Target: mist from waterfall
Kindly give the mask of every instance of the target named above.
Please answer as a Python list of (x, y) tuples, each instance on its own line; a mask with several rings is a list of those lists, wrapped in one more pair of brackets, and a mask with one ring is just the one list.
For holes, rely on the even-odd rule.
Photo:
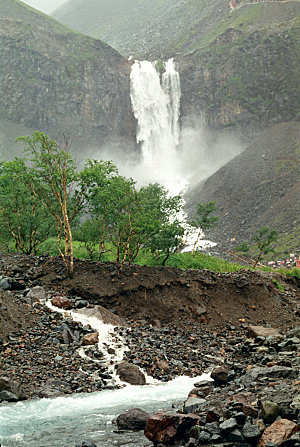
[(175, 66), (175, 60), (171, 59), (164, 64), (164, 71), (161, 76), (156, 68), (156, 64), (148, 61), (135, 61), (132, 67), (131, 74), (131, 100), (134, 114), (138, 123), (137, 138), (137, 142), (141, 144), (142, 160), (141, 164), (145, 175), (145, 180), (153, 181), (157, 181), (167, 187), (172, 194), (180, 193), (186, 184), (178, 158), (178, 148), (180, 133), (179, 123), (181, 90), (180, 87), (180, 78)]

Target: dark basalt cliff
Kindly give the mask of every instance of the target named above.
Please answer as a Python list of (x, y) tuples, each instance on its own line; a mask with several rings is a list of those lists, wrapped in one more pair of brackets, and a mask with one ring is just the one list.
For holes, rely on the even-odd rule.
[(124, 141), (128, 144), (134, 144), (135, 122), (131, 109), (129, 90), (130, 86), (129, 79), (130, 65), (124, 58), (106, 44), (99, 41), (82, 35), (58, 23), (54, 20), (38, 12), (15, 0), (0, 0), (0, 56), (1, 60), (0, 73), (0, 98), (0, 120), (10, 123), (20, 124), (34, 130), (42, 130), (54, 137), (59, 137), (64, 134), (87, 144), (97, 143), (99, 145), (109, 142)]

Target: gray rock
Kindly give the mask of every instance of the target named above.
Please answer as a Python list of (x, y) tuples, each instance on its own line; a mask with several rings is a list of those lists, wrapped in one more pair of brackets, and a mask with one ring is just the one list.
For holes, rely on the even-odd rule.
[(235, 418), (231, 418), (226, 420), (219, 425), (221, 432), (222, 437), (224, 435), (230, 431), (234, 430), (237, 426), (238, 425), (236, 420)]
[(272, 423), (275, 420), (279, 413), (279, 406), (277, 403), (270, 401), (266, 400), (261, 403), (262, 406), (261, 415), (264, 421), (268, 424)]
[(150, 416), (149, 414), (142, 410), (138, 408), (134, 408), (127, 411), (118, 416), (116, 421), (119, 430), (144, 430), (145, 427)]
[(240, 430), (239, 429), (235, 429), (231, 431), (226, 435), (227, 440), (231, 442), (239, 442), (243, 441), (243, 436)]
[(192, 397), (189, 397), (185, 402), (183, 407), (183, 411), (185, 414), (192, 413), (196, 410), (202, 407), (206, 404), (206, 400)]
[(0, 402), (3, 401), (13, 402), (17, 402), (19, 399), (19, 397), (11, 392), (6, 390), (4, 390), (0, 392)]
[(257, 426), (252, 425), (250, 421), (247, 421), (244, 426), (242, 432), (243, 435), (245, 439), (251, 443), (256, 441), (260, 438), (261, 434), (261, 433)]
[(10, 283), (8, 279), (9, 278), (1, 278), (0, 281), (0, 286), (3, 290), (7, 291), (5, 290), (10, 290)]
[(242, 385), (249, 386), (250, 384), (263, 377), (270, 378), (285, 378), (296, 379), (298, 375), (297, 370), (289, 367), (275, 365), (271, 367), (256, 367), (251, 369), (247, 371), (245, 375), (240, 378), (240, 382)]
[(26, 296), (26, 298), (30, 298), (32, 302), (36, 300), (42, 300), (46, 299), (46, 293), (44, 288), (40, 286), (35, 286), (37, 287), (32, 288)]
[(199, 432), (198, 439), (198, 445), (201, 444), (206, 444), (210, 442), (211, 440), (211, 435), (207, 432), (203, 430)]

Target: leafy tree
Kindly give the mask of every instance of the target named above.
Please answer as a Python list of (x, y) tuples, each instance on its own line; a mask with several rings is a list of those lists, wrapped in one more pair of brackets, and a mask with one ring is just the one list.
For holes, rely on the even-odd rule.
[[(80, 175), (82, 180), (87, 186), (85, 194), (88, 205), (88, 211), (94, 224), (97, 228), (99, 243), (99, 260), (103, 251), (105, 242), (109, 242), (116, 248), (116, 262), (123, 264), (127, 262), (132, 263), (138, 254), (141, 247), (150, 247), (152, 239), (162, 230), (166, 233), (167, 224), (176, 217), (176, 213), (182, 209), (182, 201), (180, 197), (169, 197), (166, 189), (158, 184), (151, 184), (137, 191), (134, 181), (119, 175), (116, 167), (110, 162), (96, 161), (88, 161)], [(153, 245), (152, 248), (155, 252), (157, 248)], [(172, 245), (170, 239), (168, 244)]]
[[(256, 247), (255, 248), (257, 252), (255, 259), (251, 259), (253, 264), (255, 268), (259, 262), (264, 255), (269, 253), (273, 251), (272, 243), (277, 241), (278, 235), (277, 230), (272, 230), (268, 227), (264, 227), (257, 230), (255, 235), (250, 240), (255, 243)], [(252, 251), (248, 243), (244, 242), (235, 248), (237, 252), (248, 253)]]
[(36, 254), (39, 246), (43, 242), (53, 233), (54, 225), (54, 220), (47, 212), (35, 195), (30, 191), (26, 185), (26, 181), (30, 175), (30, 168), (26, 167), (24, 161), (16, 158), (15, 160), (1, 163), (0, 168), (0, 217), (1, 241), (7, 245), (12, 240), (16, 250), (26, 254)]
[(104, 250), (105, 242), (111, 242), (116, 248), (116, 262), (120, 262), (121, 257), (128, 243), (128, 231), (130, 234), (131, 220), (131, 208), (135, 201), (136, 192), (134, 187), (135, 183), (132, 179), (127, 179), (119, 175), (117, 169), (112, 162), (89, 160), (80, 175), (82, 180), (87, 187), (85, 192), (85, 196), (87, 200), (88, 212), (91, 216), (95, 227), (95, 231), (98, 232), (99, 253), (98, 260), (99, 261)]
[(183, 238), (185, 233), (185, 229), (179, 220), (176, 219), (172, 222), (167, 222), (162, 225), (159, 231), (153, 237), (150, 242), (149, 247), (152, 253), (156, 253), (157, 257), (162, 258), (162, 265), (165, 265), (166, 261), (167, 261), (171, 254), (176, 253), (179, 249), (183, 242)]
[[(36, 132), (30, 137), (21, 137), (17, 140), (22, 142), (25, 146), (24, 152), (28, 154), (31, 166), (30, 175), (27, 180), (27, 185), (36, 198), (38, 198), (55, 220), (58, 240), (58, 250), (63, 259), (65, 266), (67, 275), (72, 275), (74, 267), (73, 242), (71, 223), (83, 208), (84, 200), (83, 190), (85, 185), (79, 185), (79, 177), (73, 160), (70, 153), (70, 145), (65, 138), (61, 145), (41, 132)], [(60, 244), (62, 239), (64, 240), (64, 252), (61, 248)]]
[(256, 266), (262, 257), (264, 255), (269, 253), (273, 251), (272, 243), (275, 242), (278, 238), (278, 234), (276, 230), (272, 230), (268, 227), (264, 227), (262, 228), (257, 230), (255, 235), (254, 235), (252, 239), (256, 244), (258, 250), (258, 254), (255, 261), (254, 266)]
[(79, 226), (77, 226), (73, 232), (74, 239), (78, 241), (83, 245), (87, 252), (90, 260), (94, 260), (94, 255), (96, 252), (96, 245), (99, 241), (98, 222), (92, 219), (87, 219)]
[(197, 244), (201, 235), (201, 233), (214, 227), (218, 224), (219, 217), (210, 215), (215, 212), (218, 208), (214, 201), (202, 204), (200, 202), (197, 206), (196, 213), (193, 218), (189, 223), (192, 227), (199, 229), (195, 243), (193, 248), (192, 253), (194, 253)]

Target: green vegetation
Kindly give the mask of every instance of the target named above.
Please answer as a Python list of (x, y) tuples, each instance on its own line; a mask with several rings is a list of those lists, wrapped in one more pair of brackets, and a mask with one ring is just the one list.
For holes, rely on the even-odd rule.
[(285, 289), (284, 288), (282, 285), (282, 284), (279, 283), (278, 280), (277, 281), (274, 277), (273, 281), (277, 288), (278, 288), (280, 292), (284, 292)]
[(254, 247), (249, 247), (248, 243), (244, 242), (236, 248), (236, 252), (249, 253), (256, 258), (253, 260), (253, 265), (255, 268), (263, 256), (271, 252), (274, 252), (274, 244), (278, 238), (278, 234), (276, 230), (272, 230), (268, 227), (264, 227), (257, 230), (255, 235), (250, 239), (254, 243)]
[(193, 218), (189, 223), (191, 226), (199, 230), (193, 249), (193, 254), (197, 244), (201, 235), (201, 233), (212, 228), (216, 226), (220, 218), (216, 216), (211, 216), (211, 214), (217, 211), (217, 207), (215, 202), (209, 202), (201, 205), (200, 202), (197, 206), (196, 213)]
[[(171, 254), (175, 253), (182, 244), (185, 230), (177, 218), (178, 213), (182, 211), (183, 202), (180, 196), (169, 197), (166, 189), (159, 184), (150, 184), (137, 190), (135, 182), (120, 175), (112, 162), (89, 160), (81, 172), (77, 170), (70, 153), (68, 140), (64, 140), (59, 144), (41, 132), (36, 132), (30, 137), (22, 137), (18, 139), (25, 145), (25, 153), (29, 157), (4, 163), (0, 172), (0, 223), (1, 227), (0, 242), (8, 249), (14, 241), (16, 250), (26, 253), (37, 253), (38, 246), (51, 235), (50, 231), (54, 225), (57, 238), (57, 251), (64, 261), (66, 273), (71, 276), (73, 272), (74, 247), (73, 236), (74, 230), (81, 247), (85, 249), (90, 259), (97, 255), (97, 261), (101, 260), (102, 255), (108, 251), (114, 256), (114, 260), (122, 265), (135, 261), (141, 249), (148, 252), (164, 265)], [(84, 221), (80, 224), (79, 217), (85, 215)]]
[[(83, 169), (78, 171), (70, 154), (68, 141), (64, 139), (61, 145), (41, 132), (36, 132), (30, 137), (22, 137), (18, 139), (25, 145), (25, 152), (29, 158), (18, 158), (0, 164), (0, 240), (1, 248), (8, 251), (17, 251), (29, 254), (39, 254), (45, 252), (55, 256), (60, 255), (64, 262), (67, 275), (73, 275), (73, 257), (90, 259), (96, 261), (114, 261), (120, 264), (133, 263), (152, 266), (163, 265), (181, 268), (207, 269), (218, 272), (233, 272), (244, 268), (239, 264), (233, 263), (197, 252), (178, 253), (183, 244), (186, 230), (177, 217), (183, 207), (181, 196), (169, 197), (167, 189), (158, 184), (151, 184), (137, 189), (134, 179), (122, 177), (113, 163), (109, 161), (88, 160)], [(197, 205), (196, 213), (190, 224), (200, 231), (209, 229), (216, 225), (220, 218), (212, 215), (217, 209), (214, 201)], [(257, 257), (254, 266), (255, 268), (262, 256), (270, 252), (272, 245), (277, 240), (277, 232), (268, 228), (261, 228), (252, 239), (256, 245)], [(299, 268), (284, 273), (299, 277)], [(249, 250), (248, 244), (242, 244), (241, 251)]]

